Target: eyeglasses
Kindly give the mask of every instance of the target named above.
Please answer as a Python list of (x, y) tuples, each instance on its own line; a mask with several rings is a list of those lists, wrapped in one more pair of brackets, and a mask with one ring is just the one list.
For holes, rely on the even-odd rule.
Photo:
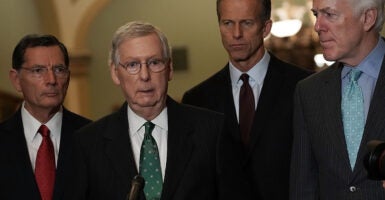
[(143, 64), (145, 64), (151, 72), (158, 73), (162, 71), (166, 68), (166, 62), (169, 60), (159, 59), (152, 59), (148, 60), (144, 63), (143, 63), (136, 61), (132, 61), (128, 62), (125, 64), (123, 64), (119, 62), (119, 65), (126, 69), (126, 70), (128, 73), (133, 75), (138, 73), (140, 70)]
[[(48, 74), (49, 68), (41, 66), (38, 66), (30, 68), (22, 67), (20, 68), (27, 71), (32, 75), (31, 76), (39, 79), (42, 78)], [(67, 78), (69, 74), (69, 70), (67, 67), (63, 66), (55, 66), (51, 68), (51, 69), (57, 78)]]

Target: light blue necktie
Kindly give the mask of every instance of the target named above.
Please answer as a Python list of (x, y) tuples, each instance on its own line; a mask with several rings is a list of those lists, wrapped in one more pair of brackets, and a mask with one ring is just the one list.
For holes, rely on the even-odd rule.
[(145, 180), (144, 192), (147, 200), (156, 200), (160, 199), (162, 190), (162, 183), (163, 185), (162, 176), (158, 148), (155, 140), (151, 134), (155, 126), (152, 122), (147, 122), (143, 125), (145, 126), (145, 131), (144, 138), (142, 144), (140, 156), (140, 173)]
[(361, 141), (365, 124), (363, 95), (361, 88), (357, 82), (362, 72), (357, 69), (352, 69), (349, 74), (350, 76), (348, 84), (345, 86), (345, 90), (342, 99), (341, 107), (342, 111), (342, 116), (345, 136), (350, 163), (352, 170), (354, 169), (355, 164), (357, 155)]

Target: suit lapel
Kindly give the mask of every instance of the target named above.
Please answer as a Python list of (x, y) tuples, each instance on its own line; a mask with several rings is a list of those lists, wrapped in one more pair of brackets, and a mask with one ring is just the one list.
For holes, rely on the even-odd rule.
[(63, 108), (63, 114), (61, 130), (60, 147), (57, 164), (55, 183), (53, 199), (62, 199), (64, 190), (65, 184), (70, 184), (67, 182), (69, 176), (68, 169), (70, 168), (71, 158), (72, 139), (73, 133), (81, 126), (83, 122), (76, 121), (75, 115), (69, 111), (65, 108)]
[(225, 132), (224, 134), (228, 135), (232, 142), (232, 147), (225, 149), (231, 152), (237, 154), (237, 161), (233, 160), (235, 162), (241, 163), (245, 160), (247, 155), (245, 154), (241, 138), (240, 130), (235, 108), (234, 99), (232, 89), (232, 84), (230, 74), (229, 65), (226, 65), (218, 74), (218, 85), (222, 86), (222, 90), (218, 91), (213, 91), (213, 95), (216, 99), (219, 109), (213, 109), (223, 113), (226, 115), (224, 124), (225, 128)]
[(180, 180), (183, 176), (184, 171), (191, 157), (193, 149), (192, 137), (194, 129), (189, 123), (188, 116), (185, 116), (183, 112), (181, 112), (178, 104), (170, 98), (168, 98), (167, 103), (168, 121), (169, 131), (168, 129), (167, 160), (164, 184), (163, 186), (162, 197), (161, 199), (172, 199), (172, 197), (178, 187)]
[(226, 66), (221, 72), (220, 76), (221, 80), (219, 81), (223, 84), (224, 81), (225, 85), (223, 91), (219, 94), (223, 94), (221, 95), (217, 95), (216, 98), (219, 99), (215, 102), (224, 102), (223, 109), (223, 113), (227, 114), (226, 115), (227, 120), (228, 120), (226, 124), (226, 130), (229, 130), (229, 132), (234, 140), (235, 141), (241, 145), (241, 139), (240, 134), (239, 125), (235, 109), (234, 99), (232, 89), (232, 84), (231, 82), (229, 66), (227, 64)]
[[(367, 148), (367, 142), (374, 139), (381, 140), (385, 140), (385, 138), (381, 138), (381, 134), (383, 134), (385, 130), (385, 102), (384, 104), (385, 98), (385, 59), (383, 59), (382, 66), (378, 78), (370, 106), (366, 122), (364, 132), (361, 143), (359, 151), (357, 156), (357, 162), (363, 162), (365, 156), (368, 151)], [(360, 167), (354, 170), (357, 172), (362, 171), (363, 165), (359, 165)]]
[(119, 179), (118, 182), (121, 189), (115, 191), (128, 191), (130, 187), (132, 178), (138, 174), (133, 154), (129, 135), (128, 131), (129, 129), (128, 125), (127, 110), (127, 104), (125, 103), (117, 113), (115, 113), (114, 117), (106, 126), (111, 128), (106, 132), (104, 133), (105, 149), (106, 156), (110, 159), (113, 167), (116, 172)]
[(280, 97), (277, 97), (280, 92), (284, 78), (283, 74), (278, 70), (275, 57), (272, 56), (268, 68), (258, 102), (257, 108), (255, 112), (251, 133), (251, 138), (250, 147), (246, 154), (248, 159), (251, 155), (252, 149), (254, 148), (264, 130), (265, 126), (269, 120), (269, 116), (270, 116), (274, 106), (275, 102)]
[(69, 127), (68, 120), (66, 123), (65, 116), (65, 112), (63, 112), (63, 119), (61, 133), (60, 144), (60, 148), (58, 157), (56, 173), (55, 184), (54, 193), (54, 197), (60, 197), (63, 190), (62, 191), (65, 177), (66, 178), (64, 169), (68, 169), (68, 166), (65, 166), (69, 163), (68, 160), (68, 155), (70, 146), (68, 146), (71, 141), (71, 136), (70, 136), (68, 131)]
[(22, 124), (21, 113), (20, 108), (9, 123), (9, 125), (5, 128), (9, 134), (8, 139), (9, 137), (9, 144), (12, 145), (9, 149), (9, 157), (11, 162), (15, 168), (14, 173), (17, 173), (20, 180), (16, 181), (20, 184), (21, 192), (26, 192), (30, 194), (24, 196), (29, 196), (33, 199), (37, 199), (41, 197), (40, 196), (35, 179), (34, 174), (29, 156), (27, 145), (24, 134), (24, 129)]
[(63, 111), (63, 117), (61, 130), (60, 147), (58, 158), (55, 183), (54, 199), (58, 198), (58, 197), (62, 196), (61, 194), (63, 191), (64, 184), (68, 174), (63, 170), (69, 168), (68, 164), (72, 161), (70, 161), (70, 156), (71, 144), (72, 134), (75, 130), (74, 129), (73, 124), (68, 116), (70, 112), (65, 109)]
[(351, 169), (346, 146), (346, 142), (343, 127), (341, 107), (341, 76), (342, 64), (337, 63), (330, 68), (330, 72), (326, 76), (324, 84), (320, 86), (319, 96), (322, 107), (321, 110), (325, 111), (329, 111), (328, 113), (324, 112), (323, 113), (322, 119), (325, 119), (325, 131), (326, 137), (329, 137), (328, 141), (330, 141), (336, 149), (336, 154), (338, 154), (341, 159), (339, 159), (345, 163), (344, 166), (347, 168), (343, 171), (351, 171)]

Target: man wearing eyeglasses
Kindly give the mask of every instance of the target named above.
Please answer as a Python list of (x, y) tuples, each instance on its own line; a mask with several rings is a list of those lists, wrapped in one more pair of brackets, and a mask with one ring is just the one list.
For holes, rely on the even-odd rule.
[(0, 199), (8, 200), (15, 199), (41, 200), (62, 199), (65, 185), (68, 180), (69, 175), (67, 167), (70, 161), (70, 143), (73, 132), (91, 121), (69, 111), (62, 106), (70, 80), (69, 57), (65, 46), (52, 35), (28, 35), (21, 39), (14, 50), (12, 60), (12, 68), (9, 73), (9, 77), (15, 89), (23, 95), (24, 100), (19, 110), (7, 120), (0, 124)]
[(186, 200), (216, 200), (216, 178), (217, 171), (216, 162), (216, 149), (223, 123), (223, 116), (215, 112), (179, 104), (167, 95), (168, 82), (172, 79), (173, 73), (171, 51), (165, 35), (157, 28), (150, 24), (141, 22), (130, 22), (120, 27), (114, 34), (110, 54), (110, 71), (113, 82), (122, 90), (126, 101), (120, 110), (97, 121), (90, 125), (79, 130), (75, 140), (74, 158), (75, 170), (72, 193), (73, 196), (67, 199), (114, 200), (126, 199), (127, 195), (132, 187), (131, 181), (137, 173), (144, 178), (144, 188), (138, 193), (139, 199)]

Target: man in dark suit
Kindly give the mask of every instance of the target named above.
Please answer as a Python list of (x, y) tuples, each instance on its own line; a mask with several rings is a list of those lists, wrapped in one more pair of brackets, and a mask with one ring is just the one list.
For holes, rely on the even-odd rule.
[(371, 140), (385, 140), (385, 64), (384, 60), (385, 50), (385, 43), (380, 34), (384, 21), (384, 1), (369, 0), (356, 2), (352, 0), (334, 0), (328, 1), (314, 0), (312, 10), (316, 17), (315, 30), (318, 34), (325, 59), (332, 61), (338, 61), (334, 65), (300, 82), (297, 87), (295, 94), (294, 127), (294, 137), (291, 172), (291, 200), (328, 199), (361, 199), (370, 200), (385, 199), (385, 191), (382, 187), (381, 181), (369, 180), (364, 165), (364, 157), (368, 152), (367, 143)]
[[(222, 143), (221, 157), (222, 167), (221, 189), (223, 196), (237, 198), (239, 194), (248, 194), (250, 199), (288, 199), (289, 189), (289, 168), (292, 137), (292, 101), (294, 88), (297, 82), (309, 74), (304, 70), (284, 62), (265, 50), (263, 42), (264, 38), (270, 33), (272, 22), (270, 18), (271, 8), (271, 0), (217, 0), (217, 12), (222, 42), (229, 55), (229, 62), (224, 68), (214, 75), (185, 93), (182, 102), (214, 110), (225, 114), (226, 120), (226, 129), (229, 137), (226, 143)], [(244, 112), (241, 107), (247, 102), (241, 98), (243, 84), (250, 85), (254, 99), (251, 103), (255, 104)], [(245, 118), (252, 120), (248, 131), (242, 131), (242, 115), (250, 115)], [(250, 78), (244, 84), (240, 77), (246, 73)], [(238, 192), (233, 192), (237, 186)], [(245, 132), (248, 136), (244, 137)]]
[[(139, 174), (145, 178), (144, 190), (139, 192), (139, 199), (172, 199), (176, 200), (201, 199), (213, 200), (217, 199), (216, 180), (217, 171), (216, 164), (216, 155), (217, 145), (223, 124), (222, 114), (179, 104), (167, 96), (168, 81), (171, 80), (173, 72), (170, 47), (164, 34), (151, 24), (140, 22), (130, 22), (119, 28), (113, 37), (110, 55), (110, 71), (113, 82), (120, 87), (127, 101), (117, 112), (107, 116), (79, 130), (75, 140), (74, 181), (71, 199), (107, 199), (111, 200), (125, 199), (132, 186), (131, 181), (135, 175)], [(153, 169), (146, 165), (146, 161), (154, 158), (152, 163)], [(151, 147), (146, 146), (150, 138)]]
[[(70, 149), (71, 137), (75, 130), (90, 122), (86, 119), (65, 109), (62, 105), (68, 86), (70, 78), (68, 53), (64, 45), (53, 36), (49, 35), (26, 35), (16, 46), (13, 53), (12, 68), (9, 73), (10, 80), (17, 91), (23, 94), (24, 100), (20, 109), (12, 116), (0, 124), (0, 199), (5, 200), (23, 199), (40, 200), (62, 199), (64, 186), (69, 176), (67, 167), (70, 161)], [(40, 134), (43, 126), (48, 127), (49, 135), (46, 139)], [(42, 154), (44, 147), (48, 147), (51, 151), (46, 154)], [(44, 162), (45, 158), (51, 158), (47, 164)], [(46, 176), (49, 172), (51, 176)]]

